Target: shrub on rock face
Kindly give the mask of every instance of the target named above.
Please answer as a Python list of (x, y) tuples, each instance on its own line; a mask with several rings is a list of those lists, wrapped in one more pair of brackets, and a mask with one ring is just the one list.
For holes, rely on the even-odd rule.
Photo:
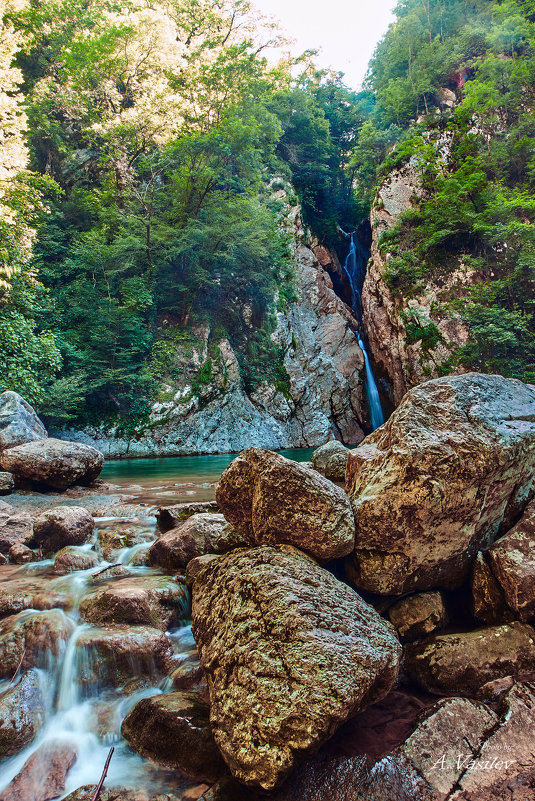
[(101, 472), (104, 461), (103, 455), (96, 449), (80, 443), (68, 442), (52, 438), (36, 441), (7, 449), (0, 453), (0, 466), (5, 470), (12, 473), (16, 479), (28, 480), (40, 485), (63, 491), (74, 483), (88, 484), (95, 480)]
[(266, 546), (235, 551), (212, 560), (193, 578), (192, 628), (199, 651), (200, 661), (207, 675), (211, 706), (210, 717), (216, 741), (234, 776), (244, 783), (270, 788), (278, 784), (305, 755), (317, 749), (344, 722), (369, 705), (387, 695), (397, 675), (401, 648), (392, 628), (352, 590), (295, 548)]
[(189, 561), (199, 556), (212, 553), (219, 554), (247, 545), (243, 537), (229, 525), (222, 514), (210, 513), (199, 513), (191, 516), (179, 526), (164, 533), (159, 538), (151, 547), (148, 553), (148, 565), (158, 565), (168, 570), (175, 570), (185, 568)]
[(386, 424), (367, 438), (365, 443), (348, 454), (347, 489), (352, 499), (358, 533), (352, 575), (358, 587), (380, 594), (399, 594), (420, 589), (460, 586), (478, 549), (486, 547), (519, 516), (534, 490), (535, 464), (535, 387), (498, 376), (472, 373), (429, 381), (411, 390)]
[(228, 520), (251, 545), (287, 543), (293, 545), (323, 561), (346, 555), (353, 549), (355, 528), (351, 505), (344, 491), (319, 474), (271, 451), (252, 448), (243, 452), (223, 473), (216, 492), (218, 506)]
[(165, 768), (178, 771), (189, 778), (213, 782), (224, 772), (225, 765), (213, 737), (209, 719), (209, 708), (194, 694), (175, 692), (143, 699), (135, 705), (123, 721), (121, 732), (133, 750)]
[(33, 409), (20, 395), (12, 391), (6, 391), (0, 394), (0, 451), (23, 444), (47, 438), (47, 431)]
[(535, 630), (529, 625), (513, 622), (512, 624), (486, 628), (464, 633), (439, 635), (423, 642), (406, 646), (404, 653), (404, 667), (410, 677), (428, 692), (440, 695), (466, 693), (475, 693), (486, 683), (506, 676), (535, 672)]
[(91, 514), (83, 507), (69, 506), (60, 506), (45, 512), (37, 517), (33, 525), (33, 540), (36, 545), (42, 547), (44, 552), (56, 552), (67, 546), (82, 545), (92, 537), (94, 526), (94, 520)]

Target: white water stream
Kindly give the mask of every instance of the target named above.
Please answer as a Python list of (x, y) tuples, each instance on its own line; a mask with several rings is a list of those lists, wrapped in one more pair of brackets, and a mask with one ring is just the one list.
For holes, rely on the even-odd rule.
[[(117, 785), (139, 790), (142, 786), (155, 792), (164, 792), (176, 787), (176, 781), (171, 785), (172, 777), (131, 752), (120, 733), (122, 720), (139, 700), (171, 689), (170, 680), (163, 676), (157, 686), (149, 686), (139, 675), (139, 688), (128, 694), (121, 688), (115, 688), (88, 677), (98, 676), (94, 661), (101, 659), (95, 651), (78, 645), (80, 637), (95, 627), (80, 620), (79, 608), (82, 598), (96, 587), (89, 585), (91, 577), (112, 563), (102, 560), (98, 565), (88, 570), (77, 571), (51, 580), (47, 585), (51, 592), (66, 591), (72, 599), (72, 605), (65, 613), (72, 626), (72, 633), (56, 656), (48, 655), (45, 668), (38, 670), (46, 699), (44, 723), (35, 740), (19, 754), (0, 762), (0, 791), (4, 789), (19, 772), (30, 756), (45, 743), (65, 743), (76, 748), (78, 757), (68, 774), (65, 790), (61, 798), (84, 784), (97, 785), (111, 745), (116, 746), (106, 781), (106, 787)], [(137, 556), (155, 540), (153, 525), (151, 534), (148, 529), (147, 541), (122, 550), (115, 561), (127, 566), (132, 576), (152, 575), (157, 571), (133, 565)], [(178, 663), (193, 646), (189, 625), (168, 633)], [(52, 562), (47, 560), (25, 566), (20, 572), (33, 577), (49, 573)], [(38, 610), (26, 610), (17, 617), (18, 626)], [(13, 687), (8, 680), (0, 683), (0, 694)], [(89, 551), (95, 544), (94, 540), (85, 547)]]

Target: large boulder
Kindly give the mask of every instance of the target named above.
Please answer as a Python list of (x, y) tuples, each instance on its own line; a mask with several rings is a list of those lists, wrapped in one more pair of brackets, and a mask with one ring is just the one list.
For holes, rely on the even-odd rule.
[(338, 455), (344, 457), (347, 463), (347, 454), (349, 453), (349, 449), (336, 439), (331, 439), (323, 445), (319, 445), (309, 459), (317, 470), (325, 470), (331, 456)]
[(352, 590), (295, 548), (263, 546), (229, 553), (209, 562), (195, 577), (193, 587), (192, 629), (197, 643), (201, 663), (207, 675), (211, 707), (210, 717), (217, 745), (235, 777), (245, 783), (270, 789), (277, 785), (306, 754), (317, 749), (345, 721), (388, 693), (399, 671), (400, 647), (392, 628)]
[(59, 506), (44, 512), (35, 519), (33, 526), (33, 541), (36, 546), (41, 546), (44, 552), (56, 552), (67, 546), (83, 545), (92, 536), (94, 527), (94, 520), (91, 514), (84, 507), (70, 506)]
[(46, 705), (45, 695), (43, 691), (42, 678), (40, 672), (36, 670), (30, 670), (21, 677), (17, 684), (8, 689), (0, 697), (0, 758), (10, 756), (19, 752), (33, 740), (45, 721)]
[(17, 393), (13, 391), (6, 391), (0, 394), (0, 451), (27, 443), (47, 439), (47, 431), (31, 406)]
[(354, 544), (355, 528), (351, 505), (343, 490), (318, 473), (271, 451), (251, 447), (233, 461), (223, 474), (216, 491), (216, 502), (226, 518), (251, 545), (286, 543), (297, 547), (324, 561), (351, 553)]
[(50, 438), (16, 446), (0, 452), (0, 466), (5, 470), (12, 473), (16, 479), (24, 479), (57, 490), (63, 490), (76, 483), (88, 484), (95, 480), (102, 470), (104, 458), (101, 452), (84, 444)]
[(177, 770), (187, 777), (212, 783), (224, 772), (225, 765), (213, 737), (210, 725), (208, 707), (193, 694), (174, 692), (143, 699), (136, 704), (123, 721), (121, 732), (133, 750), (145, 757), (170, 770)]
[[(361, 784), (357, 793), (348, 797), (353, 801), (452, 801), (458, 797), (454, 793), (470, 762), (475, 763), (479, 758), (487, 736), (499, 723), (499, 717), (483, 704), (460, 698), (450, 698), (440, 702), (425, 715), (415, 730), (402, 745), (385, 757), (377, 761), (369, 772), (367, 780)], [(469, 801), (483, 801), (484, 796), (477, 796)]]
[(148, 551), (148, 565), (157, 565), (172, 571), (185, 568), (191, 559), (210, 553), (220, 554), (248, 544), (242, 536), (227, 522), (222, 514), (210, 513), (198, 513), (191, 516), (177, 528), (172, 529), (161, 535)]
[(336, 440), (331, 440), (318, 448), (311, 454), (311, 461), (314, 467), (322, 471), (328, 479), (335, 480), (344, 481), (349, 450), (340, 442)]
[(19, 772), (0, 794), (0, 801), (51, 801), (61, 796), (65, 788), (67, 774), (77, 758), (77, 751), (73, 745), (59, 741), (51, 741), (43, 744), (28, 758)]
[(476, 616), (489, 622), (495, 619), (506, 619), (513, 616), (524, 622), (535, 619), (535, 502), (531, 502), (520, 521), (488, 550), (480, 556), (473, 572), (472, 582), (474, 597), (474, 609)]
[(152, 626), (165, 630), (172, 624), (176, 625), (185, 618), (189, 610), (189, 596), (185, 585), (171, 578), (156, 576), (130, 577), (118, 580), (93, 592), (85, 597), (80, 604), (80, 614), (83, 619), (96, 625), (119, 624), (135, 624)]
[(535, 387), (498, 376), (471, 373), (429, 381), (411, 390), (386, 424), (369, 436), (364, 444), (349, 453), (346, 479), (348, 492), (353, 501), (357, 530), (354, 564), (354, 577), (358, 587), (384, 595), (441, 587), (452, 588), (461, 584), (478, 549), (487, 547), (516, 520), (534, 491), (535, 457)]
[(327, 747), (301, 765), (281, 788), (268, 793), (255, 791), (224, 779), (203, 797), (209, 801), (533, 801), (535, 788), (533, 728), (535, 724), (535, 692), (532, 684), (515, 684), (495, 710), (478, 701), (455, 697), (442, 700), (422, 713), (415, 728), (401, 743), (374, 761), (367, 756), (348, 756), (346, 743), (342, 742), (337, 755)]
[(497, 713), (483, 704), (466, 699), (450, 698), (442, 701), (433, 709), (401, 747), (374, 765), (367, 780), (356, 795), (347, 797), (352, 801), (506, 801), (529, 801), (533, 798), (535, 789), (533, 728), (535, 724), (535, 696), (533, 684), (516, 684), (503, 699)]
[(511, 675), (535, 672), (535, 630), (529, 625), (513, 622), (512, 624), (485, 628), (470, 632), (454, 634), (437, 635), (421, 643), (406, 646), (404, 656), (404, 667), (409, 677), (428, 692), (442, 695), (464, 693), (475, 693), (488, 682)]

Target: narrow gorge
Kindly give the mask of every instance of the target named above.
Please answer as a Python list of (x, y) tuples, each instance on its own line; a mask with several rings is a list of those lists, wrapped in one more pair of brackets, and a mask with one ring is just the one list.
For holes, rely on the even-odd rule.
[[(264, 0), (56, 0), (0, 0), (0, 801), (535, 801), (535, 12), (530, 0), (400, 0), (358, 81), (326, 67), (324, 50), (295, 51)], [(341, 65), (356, 63), (357, 37), (386, 7), (384, 0), (375, 7), (357, 2), (339, 18), (334, 3), (321, 37), (334, 38)], [(299, 33), (327, 10), (303, 5)], [(340, 45), (344, 28), (352, 34), (351, 54)]]

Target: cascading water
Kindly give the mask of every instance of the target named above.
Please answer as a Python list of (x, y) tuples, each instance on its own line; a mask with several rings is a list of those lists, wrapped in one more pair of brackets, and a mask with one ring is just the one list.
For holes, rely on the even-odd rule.
[[(344, 264), (344, 271), (348, 279), (351, 290), (352, 308), (360, 324), (363, 312), (361, 294), (366, 271), (366, 257), (361, 247), (358, 253), (354, 232), (350, 238), (350, 248)], [(364, 356), (366, 377), (365, 385), (370, 414), (372, 429), (374, 430), (384, 423), (384, 415), (382, 409), (378, 390), (367, 350), (359, 331), (357, 331), (356, 336), (358, 344)]]
[[(95, 649), (82, 645), (82, 638), (99, 629), (80, 620), (80, 602), (94, 587), (95, 575), (113, 564), (105, 559), (89, 570), (79, 570), (57, 578), (50, 572), (51, 560), (34, 563), (20, 569), (20, 575), (42, 583), (43, 592), (50, 597), (67, 597), (71, 600), (67, 611), (56, 610), (64, 625), (65, 638), (55, 654), (43, 654), (36, 671), (42, 686), (44, 724), (33, 741), (16, 755), (0, 761), (0, 794), (21, 771), (27, 760), (43, 748), (64, 744), (76, 752), (76, 759), (68, 772), (63, 797), (84, 784), (97, 786), (110, 746), (114, 745), (115, 751), (109, 767), (107, 786), (123, 786), (136, 789), (143, 788), (149, 793), (175, 792), (179, 787), (188, 786), (188, 781), (158, 768), (132, 752), (120, 733), (122, 720), (132, 707), (143, 698), (172, 690), (172, 681), (156, 671), (140, 670), (133, 663), (131, 674), (133, 687), (112, 686), (104, 677), (99, 669), (102, 658)], [(119, 553), (120, 561), (127, 565), (130, 577), (148, 577), (156, 573), (153, 569), (132, 564), (136, 556), (154, 540), (154, 517), (150, 526), (139, 526), (139, 532), (145, 541)], [(168, 632), (177, 666), (193, 647), (190, 627), (182, 625)], [(29, 609), (16, 616), (12, 625), (20, 627), (29, 619), (50, 613)], [(17, 677), (0, 683), (0, 699), (21, 681), (22, 670)], [(109, 576), (108, 587), (125, 576), (122, 572), (117, 578)]]

